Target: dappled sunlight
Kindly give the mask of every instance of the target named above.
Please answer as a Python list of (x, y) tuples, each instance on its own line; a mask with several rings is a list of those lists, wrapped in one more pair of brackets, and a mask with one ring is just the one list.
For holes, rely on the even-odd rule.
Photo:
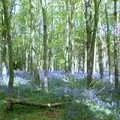
[(120, 120), (120, 28), (119, 30), (120, 24), (120, 0), (0, 0), (0, 120)]

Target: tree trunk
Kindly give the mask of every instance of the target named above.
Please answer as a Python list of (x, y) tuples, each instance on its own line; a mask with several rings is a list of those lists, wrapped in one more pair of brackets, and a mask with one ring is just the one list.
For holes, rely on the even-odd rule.
[(47, 41), (48, 37), (47, 30), (47, 14), (46, 16), (47, 12), (45, 8), (44, 8), (42, 4), (42, 0), (41, 1), (42, 8), (43, 22), (43, 44), (44, 48), (43, 53), (44, 65), (43, 63), (44, 75), (44, 87), (46, 92), (48, 92), (48, 75), (47, 68), (48, 70), (47, 63), (47, 48), (48, 50), (47, 45)]
[(92, 2), (91, 0), (87, 0), (89, 1), (85, 1), (85, 15), (86, 23), (87, 39), (87, 82), (88, 80), (87, 84), (89, 88), (90, 86), (90, 84), (92, 81), (93, 68), (94, 64), (94, 55), (95, 43), (97, 30), (99, 18), (99, 6), (101, 1), (99, 2), (96, 0), (93, 1), (94, 3), (94, 16), (92, 17), (93, 12), (92, 7)]
[[(5, 32), (7, 32), (4, 28), (1, 33), (1, 64), (4, 63), (5, 63), (6, 67), (7, 65), (6, 57), (7, 55), (7, 51), (6, 44), (7, 46), (7, 41), (6, 36), (7, 38), (7, 33)], [(1, 18), (2, 18), (1, 21), (2, 27), (5, 27), (5, 22), (4, 18), (5, 20), (4, 15), (4, 11), (2, 11)]]
[(100, 78), (103, 79), (103, 59), (102, 46), (102, 42), (101, 37), (98, 41), (98, 52), (99, 66)]
[(43, 108), (54, 107), (59, 107), (64, 105), (68, 103), (52, 103), (44, 104), (33, 102), (26, 101), (21, 99), (9, 99), (7, 102), (7, 108), (6, 109), (7, 111), (11, 111), (13, 109), (13, 105), (17, 104), (31, 106)]
[(105, 11), (106, 17), (107, 31), (107, 38), (106, 36), (107, 48), (108, 60), (109, 74), (109, 81), (111, 78), (111, 57), (110, 53), (111, 55), (110, 50), (110, 36), (109, 23), (108, 14), (107, 10), (107, 6), (105, 4)]
[(8, 50), (9, 62), (9, 72), (10, 74), (8, 86), (10, 89), (13, 88), (14, 77), (13, 62), (13, 57), (12, 42), (10, 32), (10, 21), (9, 12), (7, 6), (6, 7), (7, 0), (2, 0), (3, 7), (4, 13), (4, 21), (6, 29), (6, 37), (8, 46)]
[(117, 39), (117, 31), (118, 33), (117, 28), (117, 0), (114, 0), (114, 61), (115, 71), (114, 69), (115, 77), (115, 88), (118, 89), (119, 85), (118, 71), (118, 52)]
[[(73, 19), (74, 11), (74, 3), (73, 5), (70, 1), (66, 1), (65, 5), (66, 4), (67, 17), (66, 18), (66, 34), (67, 38), (66, 43), (66, 66), (67, 70), (65, 71), (70, 72), (75, 72), (71, 69), (74, 67), (74, 56), (73, 52), (74, 42), (74, 36), (73, 38), (74, 34), (73, 35), (74, 31)], [(70, 10), (70, 14), (69, 12)]]

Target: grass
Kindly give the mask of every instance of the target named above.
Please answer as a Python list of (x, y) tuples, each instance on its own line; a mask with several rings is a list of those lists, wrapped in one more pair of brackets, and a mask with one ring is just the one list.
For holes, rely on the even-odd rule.
[[(114, 113), (110, 112), (107, 108), (103, 108), (98, 105), (95, 103), (84, 101), (79, 101), (79, 103), (77, 103), (76, 104), (75, 99), (72, 99), (69, 97), (60, 96), (62, 97), (56, 97), (53, 93), (52, 89), (47, 93), (41, 90), (36, 90), (36, 89), (31, 87), (29, 88), (25, 88), (21, 86), (15, 88), (13, 93), (12, 96), (16, 98), (23, 98), (29, 101), (31, 101), (43, 103), (47, 103), (52, 102), (52, 103), (57, 102), (66, 102), (71, 101), (71, 102), (70, 106), (69, 104), (64, 107), (60, 108), (40, 108), (28, 106), (19, 105), (15, 105), (13, 111), (7, 112), (5, 110), (5, 102), (8, 97), (8, 94), (5, 92), (0, 91), (0, 120), (119, 120), (119, 118), (117, 119)], [(86, 80), (72, 82), (72, 80), (68, 83), (71, 87), (75, 88), (79, 88), (84, 87), (85, 89), (86, 84)], [(58, 88), (62, 84), (60, 80), (57, 84)]]
[(98, 106), (97, 104), (89, 102), (87, 103), (80, 102), (78, 103), (74, 102), (70, 105), (72, 106), (67, 106), (66, 110), (64, 112), (64, 117), (63, 115), (64, 120), (118, 120), (120, 119), (116, 117), (115, 114), (112, 113), (112, 111), (110, 111), (110, 109)]
[[(10, 112), (5, 111), (6, 103), (7, 96), (6, 92), (1, 92), (0, 90), (0, 120), (59, 120), (63, 113), (63, 108), (40, 108), (28, 106), (20, 105), (14, 105), (13, 111), (8, 111)], [(27, 100), (36, 102), (37, 101), (42, 102), (40, 103), (45, 103), (50, 102), (49, 95), (45, 98), (45, 97), (47, 94), (47, 93), (43, 95), (43, 93), (40, 94), (44, 96), (39, 96), (39, 94), (37, 94), (33, 92), (31, 97), (31, 93), (26, 90), (24, 91), (26, 92), (25, 96), (27, 96)], [(12, 96), (15, 96), (15, 92), (14, 95)], [(54, 103), (56, 100), (55, 98)], [(36, 94), (36, 96), (34, 95)], [(28, 96), (29, 94), (29, 98)], [(52, 101), (53, 103), (53, 100)]]
[(117, 120), (113, 114), (111, 113), (105, 113), (109, 111), (102, 109), (98, 109), (97, 105), (93, 104), (87, 105), (88, 104), (79, 103), (75, 104), (77, 103), (73, 103), (70, 105), (66, 105), (66, 107), (64, 108), (56, 108), (52, 109), (48, 108), (39, 108), (26, 106), (20, 105), (15, 105), (13, 111), (9, 112), (4, 111), (5, 109), (5, 108), (4, 104), (1, 104), (0, 107), (0, 120)]
[(9, 112), (3, 111), (5, 106), (3, 105), (1, 105), (0, 108), (2, 108), (0, 111), (0, 120), (58, 120), (60, 117), (62, 113), (62, 109), (56, 108), (58, 109), (43, 109), (31, 107), (20, 105), (15, 105), (13, 111)]

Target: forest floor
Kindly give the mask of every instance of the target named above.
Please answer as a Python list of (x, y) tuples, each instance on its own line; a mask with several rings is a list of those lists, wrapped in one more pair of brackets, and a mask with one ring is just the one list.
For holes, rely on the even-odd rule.
[[(69, 76), (69, 80), (67, 76), (59, 75), (55, 73), (53, 74), (49, 78), (49, 92), (47, 93), (42, 90), (37, 89), (37, 88), (33, 82), (33, 81), (28, 85), (30, 86), (22, 85), (15, 86), (12, 95), (12, 97), (20, 99), (24, 99), (27, 101), (29, 101), (49, 104), (47, 103), (64, 102), (70, 102), (70, 104), (66, 104), (65, 106), (56, 108), (40, 108), (28, 106), (20, 105), (14, 105), (14, 107), (13, 111), (6, 112), (5, 110), (6, 104), (8, 98), (11, 93), (10, 92), (6, 86), (1, 86), (0, 89), (0, 120), (120, 120), (120, 97), (119, 90), (117, 94), (116, 95), (116, 91), (114, 91), (113, 87), (110, 83), (105, 81), (103, 84), (103, 81), (97, 79), (93, 81), (93, 88), (89, 89), (86, 88), (86, 79), (82, 78), (79, 78), (79, 76), (73, 77), (75, 76)], [(24, 77), (23, 76), (22, 81)]]
[(1, 105), (0, 107), (1, 111), (0, 109), (0, 120), (59, 120), (61, 115), (62, 115), (62, 111), (63, 113), (62, 109), (51, 109), (53, 110), (47, 109), (43, 109), (31, 107), (27, 106), (27, 107), (19, 105), (15, 105), (14, 108), (14, 110), (13, 111), (9, 111), (9, 112), (4, 111), (4, 109)]

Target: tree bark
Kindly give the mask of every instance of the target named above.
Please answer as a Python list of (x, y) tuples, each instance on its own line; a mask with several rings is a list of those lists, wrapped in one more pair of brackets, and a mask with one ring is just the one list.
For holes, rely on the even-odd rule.
[(107, 31), (107, 38), (106, 36), (107, 48), (108, 59), (109, 71), (109, 81), (111, 77), (111, 58), (110, 47), (111, 49), (110, 44), (110, 33), (109, 24), (109, 20), (108, 15), (107, 6), (105, 4), (105, 11), (106, 17)]
[(118, 33), (117, 28), (117, 0), (114, 0), (114, 64), (115, 70), (114, 68), (115, 80), (115, 88), (118, 89), (119, 85), (118, 71), (118, 52), (117, 39), (117, 31)]
[(21, 99), (16, 99), (10, 98), (12, 99), (7, 100), (7, 105), (6, 110), (9, 111), (13, 110), (13, 105), (18, 104), (22, 105), (31, 106), (43, 108), (54, 107), (59, 107), (64, 105), (68, 103), (52, 103), (44, 104), (33, 102), (26, 101)]
[(12, 42), (10, 32), (10, 21), (11, 23), (10, 18), (11, 15), (9, 14), (10, 12), (9, 13), (8, 8), (6, 4), (7, 2), (7, 0), (2, 0), (3, 7), (4, 13), (4, 22), (6, 29), (6, 37), (8, 46), (8, 50), (9, 62), (9, 72), (10, 74), (8, 86), (9, 88), (13, 88), (14, 77), (13, 62), (13, 57)]
[(93, 13), (92, 8), (92, 1), (90, 0), (86, 1), (85, 2), (85, 14), (86, 24), (87, 40), (87, 84), (89, 88), (92, 81), (93, 68), (94, 62), (94, 55), (95, 43), (97, 30), (99, 18), (99, 6), (101, 1), (98, 2), (98, 0), (94, 0), (93, 3), (94, 1), (94, 15), (92, 18)]
[(48, 92), (48, 73), (47, 70), (48, 72), (47, 68), (48, 70), (47, 63), (47, 53), (48, 49), (47, 44), (48, 37), (47, 28), (47, 12), (45, 8), (42, 4), (42, 0), (41, 1), (42, 8), (43, 22), (43, 48), (44, 46), (43, 52), (43, 56), (44, 64), (43, 62), (44, 76), (44, 87), (46, 92)]
[(103, 70), (104, 72), (103, 67), (103, 57), (102, 46), (102, 42), (101, 37), (98, 41), (98, 52), (99, 66), (100, 78), (103, 79)]

